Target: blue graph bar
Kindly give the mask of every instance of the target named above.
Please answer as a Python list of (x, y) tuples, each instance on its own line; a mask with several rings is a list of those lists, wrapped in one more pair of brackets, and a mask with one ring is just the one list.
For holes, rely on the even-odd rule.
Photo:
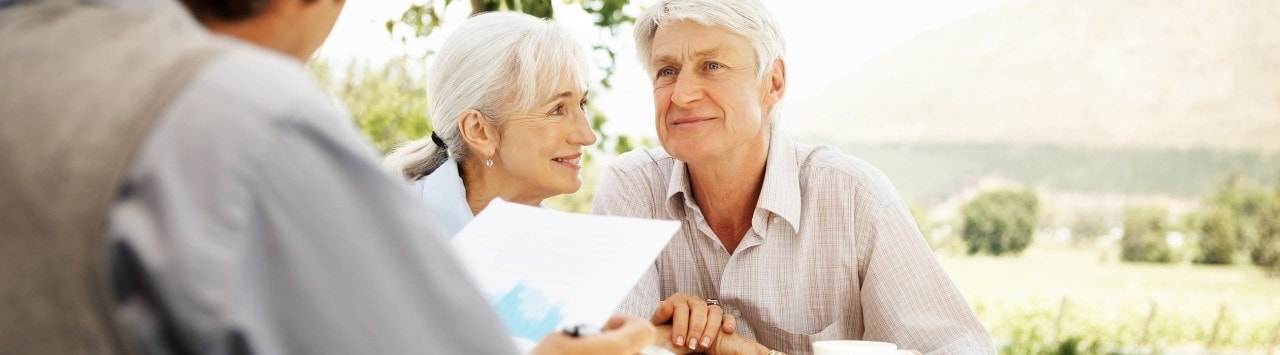
[(518, 283), (509, 291), (498, 299), (494, 306), (507, 329), (514, 336), (531, 340), (536, 342), (549, 333), (555, 330), (563, 319), (561, 311), (563, 304), (552, 304), (549, 298), (537, 289), (529, 287), (523, 283)]

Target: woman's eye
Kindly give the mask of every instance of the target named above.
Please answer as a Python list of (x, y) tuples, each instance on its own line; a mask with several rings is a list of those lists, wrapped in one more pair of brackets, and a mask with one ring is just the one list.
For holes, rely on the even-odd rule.
[(676, 74), (676, 71), (672, 68), (668, 67), (666, 68), (661, 68), (659, 72), (659, 76), (662, 77), (674, 75)]
[(581, 101), (580, 101), (579, 105), (581, 110), (585, 111), (588, 103), (586, 99), (585, 99)]
[(549, 114), (549, 115), (554, 116), (562, 115), (563, 113), (563, 105), (557, 105)]
[(706, 65), (707, 69), (712, 69), (710, 70), (719, 69), (723, 66), (722, 65), (721, 63), (713, 62), (708, 62)]

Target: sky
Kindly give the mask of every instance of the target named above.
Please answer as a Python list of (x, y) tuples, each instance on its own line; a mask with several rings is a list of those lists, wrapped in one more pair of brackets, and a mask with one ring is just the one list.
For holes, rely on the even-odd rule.
[[(783, 103), (796, 102), (820, 92), (848, 74), (860, 64), (885, 54), (921, 33), (998, 6), (1007, 0), (816, 0), (804, 1), (764, 0), (781, 27), (787, 47), (788, 90)], [(463, 1), (456, 1), (445, 11), (442, 28), (424, 43), (407, 46), (389, 37), (384, 26), (386, 19), (397, 18), (411, 3), (426, 3), (421, 0), (363, 0), (348, 2), (333, 31), (317, 55), (340, 67), (352, 61), (376, 63), (402, 52), (420, 54), (439, 45), (466, 17), (470, 10)], [(635, 57), (630, 28), (624, 28), (617, 39), (609, 39), (591, 25), (591, 18), (573, 5), (565, 5), (561, 0), (555, 0), (557, 21), (575, 34), (585, 48), (605, 39), (616, 41), (620, 47), (613, 89), (599, 93), (594, 102), (609, 118), (605, 131), (636, 136), (654, 136), (651, 87)], [(634, 11), (651, 3), (645, 0), (633, 0)]]

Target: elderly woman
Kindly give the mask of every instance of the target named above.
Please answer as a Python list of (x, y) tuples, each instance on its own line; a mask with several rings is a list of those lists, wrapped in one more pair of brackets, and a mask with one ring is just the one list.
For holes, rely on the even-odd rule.
[(468, 20), (445, 42), (428, 75), (430, 116), (435, 130), (430, 137), (408, 143), (395, 151), (384, 161), (387, 168), (413, 182), (422, 200), (441, 220), (448, 232), (455, 234), (494, 198), (536, 206), (546, 198), (577, 191), (581, 185), (580, 175), (582, 148), (597, 141), (585, 115), (588, 77), (584, 51), (567, 32), (553, 23), (518, 13), (498, 12), (478, 15)]

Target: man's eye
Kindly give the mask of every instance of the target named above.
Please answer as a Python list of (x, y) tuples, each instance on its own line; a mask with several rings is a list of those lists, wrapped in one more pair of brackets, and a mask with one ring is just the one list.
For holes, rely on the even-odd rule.
[(666, 68), (661, 68), (659, 72), (659, 76), (668, 76), (675, 75), (676, 71), (672, 68), (668, 67)]
[(707, 69), (711, 69), (711, 70), (723, 68), (721, 63), (713, 62), (708, 62), (706, 65)]
[(563, 105), (557, 105), (550, 113), (549, 111), (549, 115), (554, 116), (562, 115), (563, 113)]

